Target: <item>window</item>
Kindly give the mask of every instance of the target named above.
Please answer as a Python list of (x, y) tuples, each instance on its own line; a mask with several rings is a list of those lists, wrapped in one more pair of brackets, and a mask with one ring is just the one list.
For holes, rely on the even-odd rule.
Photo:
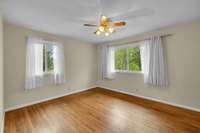
[(43, 45), (43, 72), (48, 73), (53, 71), (54, 69), (53, 54), (53, 46), (52, 45), (44, 44)]
[(136, 47), (128, 47), (126, 48), (118, 48), (115, 50), (114, 57), (115, 67), (115, 71), (128, 72), (139, 72), (141, 71), (141, 67), (140, 52), (140, 48)]
[[(50, 85), (55, 84), (57, 85), (66, 83), (65, 78), (65, 62), (63, 46), (61, 43), (46, 41), (42, 39), (33, 37), (28, 37), (27, 43), (26, 60), (26, 75), (25, 88), (28, 89), (32, 89), (44, 86), (45, 85), (49, 84)], [(51, 79), (54, 79), (52, 80), (48, 80), (48, 82), (47, 82), (45, 74), (49, 74), (47, 73), (52, 73)]]

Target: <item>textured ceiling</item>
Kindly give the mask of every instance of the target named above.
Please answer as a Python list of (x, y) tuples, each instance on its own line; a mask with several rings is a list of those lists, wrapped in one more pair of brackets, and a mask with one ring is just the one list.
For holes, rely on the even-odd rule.
[[(81, 40), (93, 43), (100, 43), (120, 39), (144, 32), (179, 23), (189, 21), (200, 18), (200, 0), (4, 0), (1, 5), (3, 9), (3, 14), (6, 20), (6, 21), (34, 29), (55, 34), (67, 36), (75, 38)], [(101, 14), (105, 15), (109, 17), (114, 17), (114, 20), (125, 20), (128, 24), (124, 27), (116, 28), (117, 32), (107, 37), (94, 35), (95, 27), (84, 27), (83, 24), (89, 22), (94, 23), (98, 23), (98, 19)]]

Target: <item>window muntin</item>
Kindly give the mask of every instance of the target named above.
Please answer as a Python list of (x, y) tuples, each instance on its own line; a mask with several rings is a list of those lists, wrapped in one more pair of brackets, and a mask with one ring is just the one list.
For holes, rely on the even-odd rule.
[(140, 48), (138, 47), (127, 47), (123, 48), (119, 48), (115, 49), (114, 59), (115, 63), (115, 71), (120, 72), (141, 72), (141, 65), (140, 52)]

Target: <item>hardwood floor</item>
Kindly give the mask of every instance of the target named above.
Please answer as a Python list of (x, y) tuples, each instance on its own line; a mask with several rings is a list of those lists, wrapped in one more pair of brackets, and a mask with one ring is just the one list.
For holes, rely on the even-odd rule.
[(98, 88), (96, 88), (87, 91), (72, 95), (67, 96), (53, 100), (31, 106), (8, 112), (6, 112), (5, 123), (5, 133), (200, 133), (200, 113), (182, 109), (175, 107), (131, 96), (106, 90)]

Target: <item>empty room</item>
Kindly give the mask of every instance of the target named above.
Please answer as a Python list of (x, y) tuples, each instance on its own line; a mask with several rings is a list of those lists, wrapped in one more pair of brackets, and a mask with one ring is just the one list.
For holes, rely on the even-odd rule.
[(200, 133), (200, 0), (111, 0), (0, 0), (0, 133)]

